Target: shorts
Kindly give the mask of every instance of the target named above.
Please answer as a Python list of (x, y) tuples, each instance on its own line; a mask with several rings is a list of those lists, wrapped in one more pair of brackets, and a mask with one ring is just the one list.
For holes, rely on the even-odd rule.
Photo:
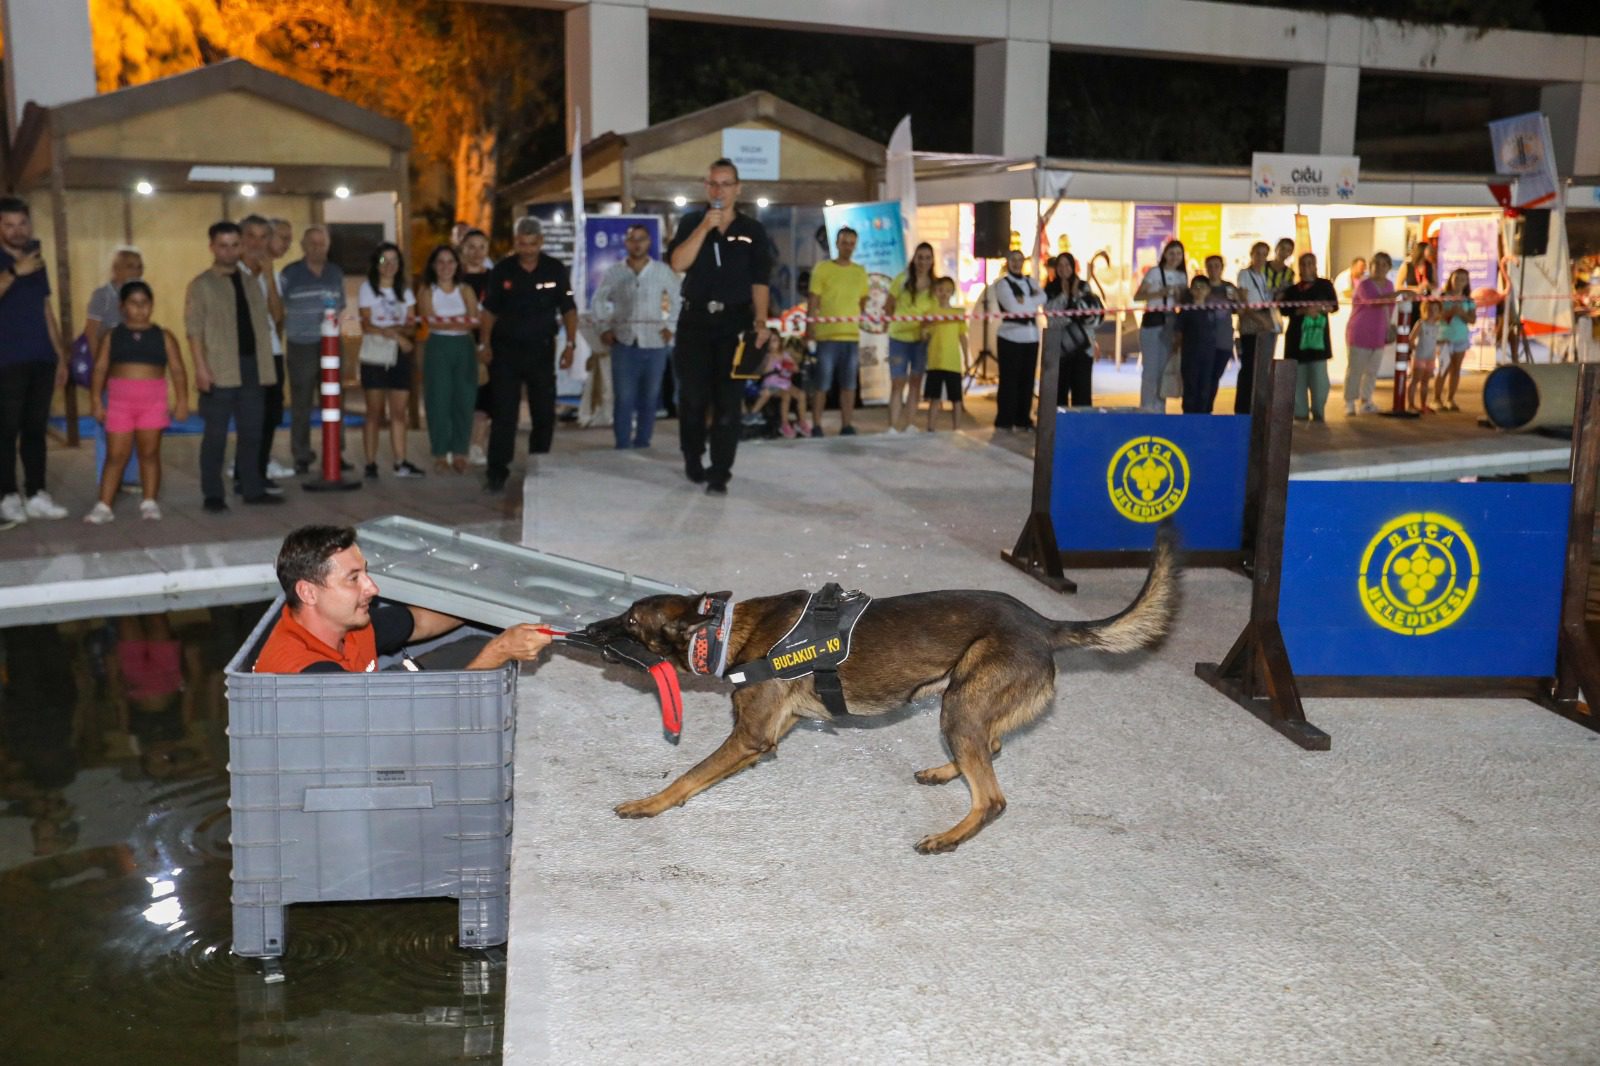
[(924, 387), (923, 398), (932, 401), (938, 401), (942, 394), (952, 403), (958, 404), (962, 402), (962, 375), (959, 371), (939, 370), (927, 371)]
[(832, 388), (836, 374), (841, 388), (852, 390), (856, 388), (859, 365), (859, 343), (855, 341), (817, 341), (815, 355), (816, 378), (809, 385), (810, 391), (826, 393)]
[(891, 379), (896, 380), (902, 379), (910, 375), (921, 375), (926, 373), (928, 350), (927, 341), (901, 341), (891, 337), (889, 341), (888, 356)]
[(413, 359), (410, 353), (402, 353), (398, 357), (394, 365), (387, 367), (364, 363), (360, 364), (360, 375), (361, 387), (365, 390), (383, 390), (408, 391), (412, 389), (413, 371)]
[(760, 381), (760, 389), (777, 393), (782, 393), (794, 387), (794, 380), (787, 376), (776, 374), (769, 374)]
[(124, 680), (125, 694), (129, 699), (150, 699), (164, 697), (181, 690), (183, 684), (180, 643), (175, 640), (121, 640), (116, 645), (117, 660)]
[(163, 430), (170, 425), (166, 377), (142, 379), (114, 378), (107, 380), (107, 399), (105, 428), (108, 433), (126, 433), (138, 430)]

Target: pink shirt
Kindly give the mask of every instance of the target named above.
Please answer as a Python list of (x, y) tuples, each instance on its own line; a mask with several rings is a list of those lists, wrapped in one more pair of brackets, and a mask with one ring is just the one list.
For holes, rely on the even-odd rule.
[(1349, 345), (1369, 349), (1381, 349), (1388, 343), (1388, 330), (1393, 309), (1393, 303), (1361, 303), (1360, 301), (1382, 300), (1394, 293), (1394, 285), (1387, 280), (1379, 282), (1371, 278), (1364, 278), (1357, 287), (1347, 328), (1346, 338)]

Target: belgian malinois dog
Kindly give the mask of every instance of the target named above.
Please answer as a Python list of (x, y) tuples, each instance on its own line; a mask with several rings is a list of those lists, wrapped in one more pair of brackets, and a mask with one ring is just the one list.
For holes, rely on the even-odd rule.
[[(923, 696), (942, 692), (940, 726), (952, 760), (914, 773), (916, 782), (936, 786), (964, 776), (971, 794), (971, 810), (951, 829), (924, 837), (914, 847), (923, 854), (952, 851), (1000, 815), (1007, 805), (991, 762), (1005, 734), (1037, 718), (1054, 701), (1056, 651), (1079, 646), (1122, 654), (1147, 646), (1166, 633), (1176, 606), (1179, 571), (1174, 530), (1165, 528), (1159, 533), (1151, 567), (1141, 591), (1126, 609), (1104, 620), (1082, 622), (1049, 620), (1008, 594), (979, 590), (942, 590), (875, 599), (861, 616), (838, 674), (851, 716), (879, 715)], [(769, 680), (733, 691), (733, 733), (711, 754), (654, 796), (618, 805), (614, 811), (624, 818), (652, 817), (676, 806), (769, 753), (802, 718), (830, 719), (809, 676), (792, 680)], [(630, 638), (685, 668), (689, 630), (709, 618), (699, 612), (705, 597), (660, 595), (637, 600), (624, 614), (592, 624), (583, 633), (592, 639)], [(797, 591), (735, 603), (727, 640), (730, 665), (762, 657), (791, 630), (808, 601), (808, 592)]]

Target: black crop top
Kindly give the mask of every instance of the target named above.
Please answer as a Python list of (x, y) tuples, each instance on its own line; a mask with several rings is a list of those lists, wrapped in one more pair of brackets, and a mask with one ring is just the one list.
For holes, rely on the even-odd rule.
[(112, 329), (109, 360), (111, 365), (134, 363), (144, 364), (165, 368), (168, 362), (164, 330), (154, 325), (135, 332), (125, 325), (119, 324)]

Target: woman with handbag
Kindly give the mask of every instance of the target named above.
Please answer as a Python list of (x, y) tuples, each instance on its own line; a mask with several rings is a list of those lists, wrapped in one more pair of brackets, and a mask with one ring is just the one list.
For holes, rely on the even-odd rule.
[(1337, 294), (1330, 280), (1318, 277), (1316, 256), (1308, 252), (1299, 257), (1299, 281), (1286, 291), (1285, 299), (1299, 304), (1288, 311), (1285, 357), (1296, 362), (1294, 418), (1319, 423), (1325, 422), (1325, 405), (1329, 390), (1328, 363), (1332, 357), (1329, 315), (1338, 309)]
[(1057, 407), (1073, 406), (1084, 407), (1092, 406), (1091, 386), (1094, 357), (1094, 334), (1103, 320), (1103, 304), (1085, 280), (1078, 275), (1075, 257), (1063, 252), (1055, 261), (1057, 294), (1045, 304), (1046, 311), (1072, 311), (1081, 313), (1070, 315), (1048, 315), (1044, 348), (1047, 357), (1053, 353), (1060, 361), (1056, 402)]
[(397, 245), (384, 241), (372, 252), (367, 278), (360, 287), (358, 303), (363, 334), (360, 351), (361, 383), (365, 399), (364, 449), (366, 461), (365, 478), (375, 480), (378, 476), (377, 455), (380, 425), (387, 419), (394, 463), (392, 472), (398, 477), (423, 477), (423, 471), (407, 461), (408, 403), (413, 374), (414, 328), (410, 323), (411, 309), (417, 300), (406, 284), (403, 255)]
[(1163, 381), (1173, 356), (1177, 308), (1189, 289), (1184, 245), (1172, 239), (1164, 247), (1157, 265), (1146, 272), (1134, 296), (1146, 304), (1140, 326), (1141, 374), (1141, 410), (1160, 413), (1165, 411)]

